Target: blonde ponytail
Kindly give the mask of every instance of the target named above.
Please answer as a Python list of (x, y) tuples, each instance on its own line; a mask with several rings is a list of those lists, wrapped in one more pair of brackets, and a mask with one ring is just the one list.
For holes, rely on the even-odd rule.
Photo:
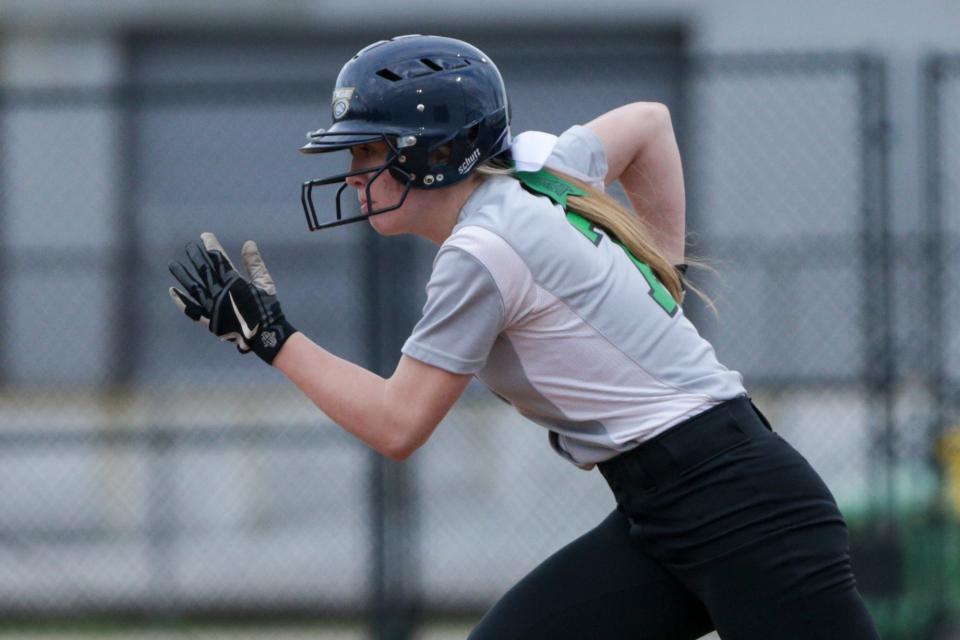
[[(656, 246), (651, 230), (637, 214), (606, 193), (582, 181), (557, 171), (546, 169), (550, 174), (575, 186), (584, 192), (586, 196), (567, 195), (567, 210), (581, 216), (619, 242), (639, 261), (647, 264), (677, 304), (683, 304), (684, 285), (677, 270)], [(493, 161), (479, 167), (478, 171), (482, 176), (503, 175), (513, 175), (513, 171), (506, 165)], [(693, 287), (687, 287), (702, 297), (701, 293)]]
[(683, 284), (675, 266), (668, 261), (654, 243), (652, 232), (642, 219), (611, 196), (586, 183), (559, 172), (548, 169), (549, 172), (586, 192), (586, 196), (568, 195), (566, 209), (581, 216), (602, 229), (615, 240), (620, 242), (636, 259), (648, 265), (676, 302), (681, 305), (683, 301)]

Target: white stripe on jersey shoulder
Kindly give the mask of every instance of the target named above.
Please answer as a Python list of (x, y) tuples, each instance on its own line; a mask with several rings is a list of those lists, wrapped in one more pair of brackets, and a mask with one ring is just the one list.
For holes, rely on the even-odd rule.
[(516, 171), (527, 172), (536, 172), (542, 168), (556, 146), (558, 140), (558, 136), (538, 131), (526, 131), (515, 136), (512, 142), (510, 151), (514, 161)]
[[(545, 167), (562, 173), (591, 185), (601, 191), (605, 191), (604, 178), (607, 172), (605, 152), (600, 139), (587, 127), (575, 125), (563, 133), (562, 138), (548, 133), (537, 131), (528, 131), (517, 134), (512, 143), (511, 150), (516, 170), (523, 172), (537, 172)], [(598, 164), (596, 175), (590, 175), (572, 166), (567, 157), (571, 150), (565, 147), (570, 147), (571, 138), (575, 140), (588, 150), (590, 154), (589, 158)], [(578, 154), (577, 158), (582, 158), (583, 154)]]
[(460, 228), (444, 242), (443, 248), (450, 247), (457, 248), (468, 253), (480, 262), (492, 276), (501, 294), (504, 303), (505, 319), (508, 325), (533, 310), (537, 304), (539, 289), (527, 264), (510, 244), (498, 234), (484, 227), (469, 225)]

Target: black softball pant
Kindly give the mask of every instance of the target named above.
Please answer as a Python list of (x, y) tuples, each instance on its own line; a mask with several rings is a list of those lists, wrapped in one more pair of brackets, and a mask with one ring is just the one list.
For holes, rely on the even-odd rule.
[(716, 629), (724, 640), (863, 640), (880, 638), (856, 588), (850, 564), (846, 526), (829, 490), (803, 457), (771, 430), (747, 398), (736, 398), (711, 409), (631, 451), (599, 466), (616, 498), (617, 508), (600, 525), (553, 555), (511, 589), (483, 618), (470, 635), (470, 640), (692, 640)]

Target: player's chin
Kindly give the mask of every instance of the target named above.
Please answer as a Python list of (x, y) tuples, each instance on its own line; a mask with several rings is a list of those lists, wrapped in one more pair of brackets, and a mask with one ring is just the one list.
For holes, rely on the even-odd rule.
[(386, 236), (397, 235), (405, 232), (399, 223), (400, 217), (395, 215), (396, 211), (392, 211), (374, 215), (368, 218), (368, 222), (378, 234)]

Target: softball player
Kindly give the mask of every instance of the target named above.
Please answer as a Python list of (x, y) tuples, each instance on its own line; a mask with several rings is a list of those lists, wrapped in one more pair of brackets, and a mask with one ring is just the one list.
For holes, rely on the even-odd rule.
[[(402, 461), (424, 443), (474, 375), (525, 416), (547, 429), (552, 450), (583, 469), (598, 468), (612, 490), (618, 508), (598, 526), (548, 559), (503, 596), (471, 633), (474, 640), (621, 638), (661, 640), (695, 639), (716, 628), (725, 640), (873, 639), (879, 637), (857, 591), (850, 566), (846, 526), (828, 489), (804, 459), (775, 433), (747, 396), (739, 374), (723, 366), (683, 313), (684, 197), (681, 163), (669, 115), (662, 105), (635, 102), (555, 136), (530, 131), (511, 140), (507, 97), (500, 74), (487, 55), (463, 42), (442, 37), (408, 36), (371, 44), (342, 67), (332, 96), (333, 126), (310, 133), (305, 153), (352, 152), (350, 172), (304, 183), (302, 199), (311, 230), (366, 219), (381, 234), (415, 233), (439, 244), (423, 313), (388, 380), (330, 354), (287, 323), (256, 245), (248, 241), (241, 252), (248, 277), (239, 274), (212, 233), (187, 249), (190, 268), (173, 261), (169, 268), (184, 289), (170, 289), (177, 307), (218, 336), (278, 367), (334, 421), (383, 454)], [(313, 200), (314, 187), (338, 183), (336, 220), (319, 222)], [(359, 198), (362, 214), (344, 218), (339, 198), (351, 187)], [(631, 212), (602, 191), (619, 180), (634, 207)]]

